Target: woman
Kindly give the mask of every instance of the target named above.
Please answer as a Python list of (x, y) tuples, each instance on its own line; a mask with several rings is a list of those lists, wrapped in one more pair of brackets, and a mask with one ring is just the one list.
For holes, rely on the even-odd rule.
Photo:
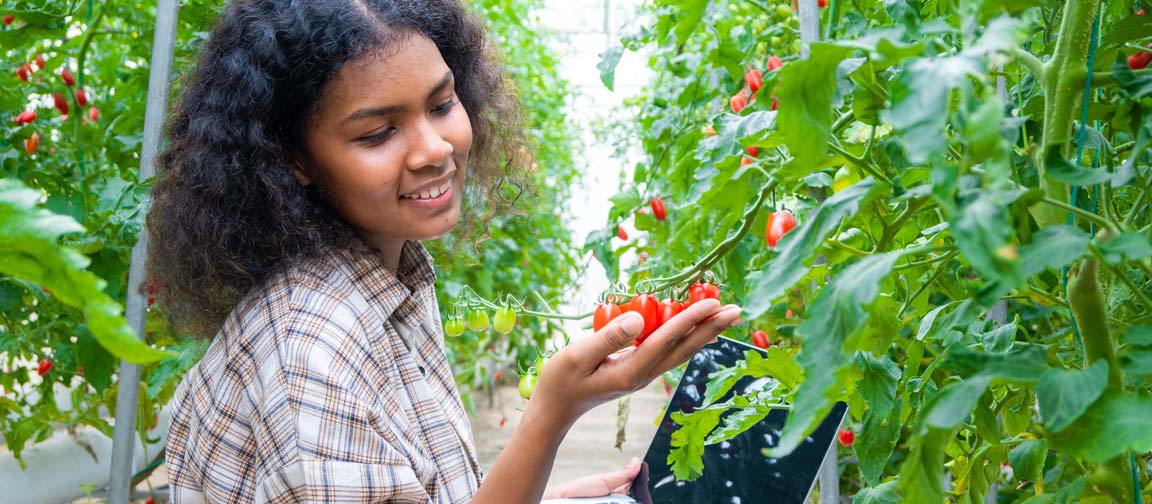
[(639, 464), (544, 492), (558, 445), (575, 420), (595, 406), (641, 388), (663, 372), (682, 363), (724, 329), (738, 322), (739, 308), (711, 300), (693, 305), (634, 350), (630, 343), (643, 326), (640, 316), (630, 313), (557, 353), (543, 371), (516, 431), (489, 473), (481, 479), (467, 418), (448, 367), (433, 288), (435, 273), (421, 241), (442, 237), (458, 225), (466, 185), (490, 195), (510, 166), (521, 137), (514, 97), (478, 21), (454, 0), (237, 0), (225, 9), (207, 40), (169, 123), (169, 148), (162, 156), (148, 226), (151, 238), (151, 273), (173, 322), (213, 340), (204, 358), (192, 369), (176, 393), (167, 455), (173, 502), (535, 502), (544, 497), (599, 496), (627, 486)]

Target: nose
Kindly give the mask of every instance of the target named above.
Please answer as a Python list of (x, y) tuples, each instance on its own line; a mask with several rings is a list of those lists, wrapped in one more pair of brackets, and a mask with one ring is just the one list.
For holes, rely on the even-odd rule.
[(430, 121), (424, 120), (414, 126), (408, 139), (408, 152), (406, 160), (407, 169), (418, 170), (431, 166), (439, 168), (446, 168), (454, 151), (454, 147), (437, 128), (435, 124)]

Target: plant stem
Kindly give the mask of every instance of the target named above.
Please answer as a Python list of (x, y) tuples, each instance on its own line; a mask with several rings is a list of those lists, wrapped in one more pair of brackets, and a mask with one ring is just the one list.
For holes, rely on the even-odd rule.
[(1111, 229), (1116, 229), (1116, 226), (1110, 221), (1096, 214), (1080, 208), (1065, 203), (1049, 196), (1046, 196), (1040, 201), (1051, 206), (1074, 213), (1084, 218)]

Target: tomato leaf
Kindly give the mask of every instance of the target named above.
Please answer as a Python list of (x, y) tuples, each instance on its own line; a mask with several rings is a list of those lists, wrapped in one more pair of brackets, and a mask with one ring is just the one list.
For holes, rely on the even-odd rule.
[(703, 458), (704, 442), (708, 435), (719, 423), (721, 417), (726, 411), (719, 409), (713, 410), (698, 410), (690, 414), (679, 412), (673, 413), (673, 419), (680, 427), (672, 433), (670, 442), (672, 449), (667, 458), (667, 463), (678, 481), (687, 481), (699, 478), (704, 473)]
[(828, 43), (813, 43), (810, 47), (811, 55), (809, 59), (788, 64), (780, 70), (780, 83), (774, 92), (779, 104), (778, 109), (779, 133), (793, 158), (786, 170), (785, 179), (800, 178), (821, 162), (826, 155), (828, 142), (831, 137), (831, 126), (833, 119), (833, 101), (837, 96), (837, 65), (851, 53), (850, 48)]
[(901, 375), (900, 367), (886, 354), (878, 359), (866, 352), (857, 352), (855, 359), (856, 366), (861, 370), (863, 378), (858, 385), (860, 393), (871, 411), (876, 410), (881, 417), (885, 416), (892, 407), (895, 401), (897, 385)]
[(1102, 359), (1085, 369), (1074, 371), (1051, 369), (1042, 374), (1037, 386), (1037, 394), (1041, 416), (1052, 432), (1060, 432), (1082, 415), (1090, 405), (1102, 396), (1108, 384), (1108, 362)]
[(1091, 238), (1088, 233), (1074, 226), (1062, 224), (1042, 229), (1035, 234), (1031, 243), (1020, 248), (1021, 276), (1028, 278), (1047, 269), (1060, 269), (1084, 255)]
[(1109, 391), (1101, 399), (1090, 406), (1087, 412), (1062, 431), (1051, 436), (1054, 444), (1062, 453), (1094, 462), (1104, 461), (1129, 452), (1143, 453), (1152, 450), (1152, 416), (1147, 413), (1152, 410), (1152, 397), (1114, 391)]
[(1105, 261), (1111, 264), (1119, 264), (1126, 259), (1130, 261), (1138, 261), (1152, 256), (1152, 245), (1143, 234), (1136, 232), (1130, 232), (1119, 235), (1105, 243), (1100, 243), (1099, 247)]
[(1142, 325), (1140, 326), (1131, 326), (1126, 329), (1121, 338), (1124, 344), (1128, 345), (1147, 346), (1152, 346), (1152, 325)]
[(1012, 449), (1009, 454), (1009, 462), (1014, 471), (1014, 475), (1017, 480), (1034, 482), (1041, 481), (1046, 457), (1048, 453), (1048, 442), (1043, 439), (1030, 439), (1023, 442)]
[(898, 481), (894, 480), (873, 487), (861, 489), (853, 498), (852, 504), (899, 504), (903, 501), (897, 490)]
[(919, 436), (913, 438), (913, 442), (909, 455), (902, 464), (899, 476), (900, 486), (904, 498), (902, 502), (933, 503), (944, 501), (944, 466), (945, 448), (953, 434), (951, 430), (929, 428)]
[(901, 417), (902, 401), (897, 401), (894, 407), (889, 407), (887, 412), (878, 408), (870, 408), (864, 413), (863, 424), (856, 442), (853, 446), (859, 460), (859, 468), (866, 481), (871, 485), (876, 485), (879, 481), (900, 438), (902, 427)]
[(610, 90), (614, 90), (615, 71), (625, 48), (622, 46), (612, 46), (600, 55), (601, 60), (597, 65), (602, 83)]

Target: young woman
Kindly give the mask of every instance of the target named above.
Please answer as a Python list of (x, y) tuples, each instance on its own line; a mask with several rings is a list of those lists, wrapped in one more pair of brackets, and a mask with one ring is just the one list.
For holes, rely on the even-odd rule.
[(162, 156), (148, 226), (151, 239), (151, 276), (174, 323), (213, 340), (204, 358), (189, 373), (176, 394), (166, 453), (174, 502), (423, 502), (530, 503), (545, 497), (600, 496), (628, 485), (639, 465), (544, 491), (558, 446), (573, 422), (593, 407), (636, 390), (687, 359), (722, 330), (738, 322), (739, 308), (710, 300), (694, 304), (635, 349), (630, 343), (643, 324), (638, 314), (625, 314), (597, 333), (579, 339), (549, 360), (515, 433), (488, 474), (481, 477), (468, 421), (445, 356), (431, 261), (421, 242), (445, 235), (459, 224), (464, 193), (485, 197), (510, 172), (516, 145), (522, 145), (515, 99), (478, 21), (455, 0), (236, 0), (225, 9), (208, 38), (169, 123), (169, 148)]

